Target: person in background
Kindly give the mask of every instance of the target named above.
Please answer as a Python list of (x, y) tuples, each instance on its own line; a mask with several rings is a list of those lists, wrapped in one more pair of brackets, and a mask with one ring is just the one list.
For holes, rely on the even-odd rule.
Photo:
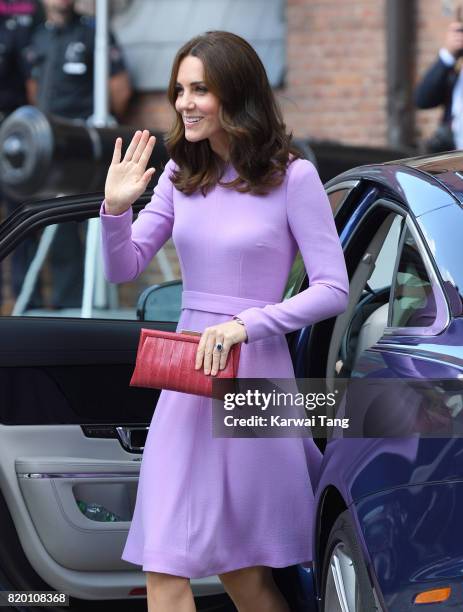
[[(29, 101), (43, 111), (70, 120), (87, 121), (93, 113), (95, 30), (94, 18), (76, 14), (74, 0), (43, 0), (46, 22), (37, 29), (25, 54), (29, 69), (27, 85)], [(83, 286), (83, 246), (77, 223), (69, 222), (59, 226), (50, 251), (50, 261), (53, 283), (51, 306), (56, 309), (80, 306)], [(122, 117), (127, 108), (132, 92), (129, 76), (125, 67), (121, 51), (111, 34), (109, 56), (110, 69), (109, 88), (111, 112), (118, 118)]]
[(27, 104), (26, 87), (26, 72), (23, 57), (23, 50), (28, 44), (34, 29), (38, 24), (42, 14), (36, 1), (0, 0), (0, 121), (4, 120), (8, 115), (22, 105)]
[[(19, 107), (27, 104), (26, 87), (26, 80), (27, 72), (23, 57), (23, 50), (28, 45), (35, 27), (39, 24), (43, 16), (40, 6), (36, 0), (0, 0), (0, 125), (14, 111)], [(26, 239), (15, 250), (11, 259), (11, 283), (13, 297), (17, 297), (21, 289), (23, 279), (31, 258), (31, 253), (34, 249), (35, 241)], [(2, 192), (2, 187), (0, 183), (0, 199), (2, 211), (2, 216), (12, 213), (19, 203), (13, 197)], [(3, 278), (0, 269), (0, 303), (4, 296)], [(31, 300), (36, 306), (40, 301), (38, 287)]]
[(463, 73), (461, 69), (461, 59), (463, 55), (463, 20), (461, 12), (462, 6), (456, 12), (456, 20), (449, 24), (445, 38), (444, 45), (440, 50), (437, 59), (427, 71), (416, 89), (416, 106), (421, 109), (427, 109), (442, 106), (443, 110), (440, 124), (433, 136), (426, 142), (426, 150), (431, 153), (455, 149), (463, 149)]

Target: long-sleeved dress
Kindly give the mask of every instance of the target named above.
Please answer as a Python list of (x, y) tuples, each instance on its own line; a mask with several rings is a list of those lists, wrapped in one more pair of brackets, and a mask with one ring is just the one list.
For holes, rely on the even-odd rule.
[[(238, 377), (249, 378), (294, 378), (294, 371), (284, 334), (342, 312), (347, 306), (348, 282), (344, 259), (328, 199), (313, 164), (305, 160), (296, 160), (289, 166), (283, 183), (265, 196), (240, 193), (218, 185), (205, 196), (200, 193), (186, 196), (175, 188), (170, 179), (174, 163), (169, 161), (154, 191), (153, 197), (132, 225), (132, 210), (116, 216), (105, 214), (104, 202), (101, 209), (103, 254), (106, 278), (112, 282), (124, 282), (136, 278), (171, 235), (179, 257), (183, 281), (182, 311), (177, 329), (203, 331), (205, 327), (230, 320), (236, 314), (244, 321), (249, 341), (242, 344)], [(313, 491), (311, 481), (322, 460), (312, 438), (213, 438), (211, 399), (162, 390), (152, 419), (143, 455), (135, 509), (122, 559), (143, 566), (143, 571), (155, 571), (193, 578), (203, 577), (255, 565), (281, 567), (312, 560)], [(297, 249), (301, 251), (310, 281), (308, 289), (284, 302), (280, 302)], [(234, 167), (228, 166), (221, 181), (231, 180), (237, 175)]]

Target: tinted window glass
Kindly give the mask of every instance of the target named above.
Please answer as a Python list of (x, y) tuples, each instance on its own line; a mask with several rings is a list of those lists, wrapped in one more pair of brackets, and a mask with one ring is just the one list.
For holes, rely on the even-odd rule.
[(333, 213), (335, 213), (340, 206), (344, 201), (349, 192), (350, 192), (351, 188), (340, 189), (332, 192), (328, 194), (328, 195)]
[(391, 323), (393, 327), (421, 327), (433, 325), (436, 315), (436, 305), (430, 280), (416, 242), (408, 229), (407, 229), (399, 262), (394, 289), (392, 307), (392, 319)]
[[(86, 265), (88, 222), (67, 222), (48, 226), (42, 230), (35, 231), (24, 237), (11, 254), (0, 263), (1, 314), (19, 316), (81, 317)], [(140, 296), (148, 287), (181, 278), (180, 268), (173, 241), (169, 240), (153, 259), (151, 263), (136, 280), (119, 284), (105, 283), (99, 245), (96, 254), (87, 261), (87, 266), (95, 275), (92, 318), (119, 319), (137, 319), (136, 307)], [(176, 308), (174, 314), (150, 297), (150, 315), (160, 320), (171, 320), (165, 317), (172, 316), (174, 321), (178, 320), (180, 309)], [(155, 296), (159, 303), (159, 291)]]
[(402, 216), (391, 212), (385, 217), (384, 209), (378, 208), (375, 215), (376, 222), (374, 226), (361, 225), (354, 239), (356, 243), (363, 242), (365, 247), (350, 282), (350, 300), (356, 300), (349, 319), (342, 315), (331, 339), (331, 351), (336, 350), (338, 354), (334, 368), (337, 375), (341, 377), (350, 376), (358, 359), (363, 352), (375, 344), (383, 334), (387, 321), (389, 300), (402, 225), (404, 221)]
[(397, 215), (394, 219), (376, 260), (374, 269), (367, 283), (371, 289), (376, 290), (391, 286), (396, 258), (397, 257), (398, 245), (403, 221), (403, 217)]

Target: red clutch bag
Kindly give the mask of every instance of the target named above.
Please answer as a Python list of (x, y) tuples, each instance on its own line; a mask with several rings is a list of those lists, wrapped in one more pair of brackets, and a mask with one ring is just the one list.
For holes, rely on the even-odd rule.
[(135, 368), (130, 382), (130, 386), (172, 390), (186, 393), (212, 397), (212, 384), (214, 379), (233, 379), (237, 377), (241, 343), (235, 344), (230, 350), (225, 368), (221, 370), (214, 376), (205, 376), (203, 367), (197, 371), (194, 366), (198, 346), (201, 334), (195, 332), (179, 333), (141, 328)]

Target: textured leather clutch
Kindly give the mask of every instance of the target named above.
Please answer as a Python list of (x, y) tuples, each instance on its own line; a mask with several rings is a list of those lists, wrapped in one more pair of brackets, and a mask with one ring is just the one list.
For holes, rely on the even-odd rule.
[[(130, 386), (172, 390), (186, 393), (212, 397), (212, 383), (214, 379), (233, 379), (237, 377), (241, 343), (235, 344), (230, 350), (225, 368), (221, 370), (214, 376), (204, 374), (204, 368), (196, 370), (194, 366), (198, 346), (201, 334), (193, 332), (181, 333), (155, 330), (142, 328), (140, 336), (136, 360), (136, 365), (130, 382)], [(223, 394), (213, 396), (223, 398)]]

